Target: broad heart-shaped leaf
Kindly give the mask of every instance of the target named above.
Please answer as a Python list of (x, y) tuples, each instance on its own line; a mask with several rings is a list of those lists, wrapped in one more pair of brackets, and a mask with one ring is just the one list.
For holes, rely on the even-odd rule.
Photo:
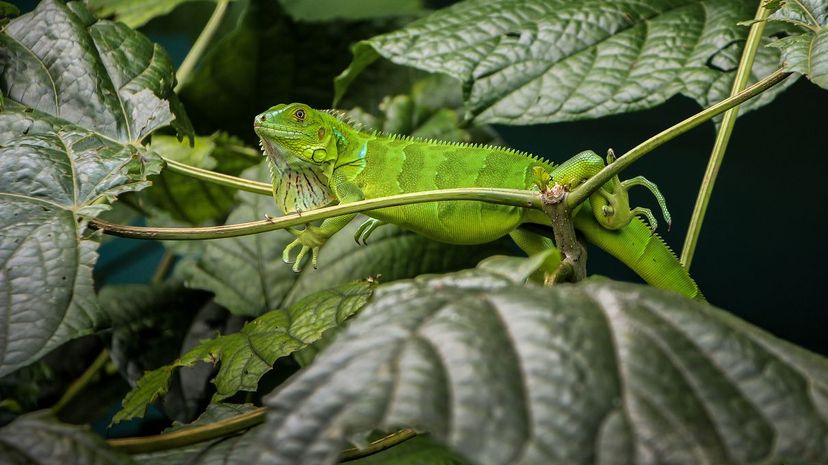
[[(591, 0), (576, 2), (560, 0), (465, 0), (415, 22), (400, 30), (374, 37), (355, 45), (353, 63), (336, 79), (337, 100), (360, 71), (380, 56), (399, 64), (450, 75), (464, 82), (467, 118), (480, 123), (533, 124), (593, 118), (649, 108), (662, 103), (675, 94), (683, 94), (706, 106), (728, 96), (748, 28), (736, 25), (741, 20), (753, 18), (757, 3), (751, 0)], [(757, 56), (753, 71), (753, 78), (766, 76), (779, 65), (778, 51), (764, 47)], [(768, 102), (780, 88), (747, 105), (753, 107)]]
[(43, 0), (34, 11), (11, 21), (0, 35), (0, 91), (4, 96), (4, 111), (0, 112), (0, 231), (0, 376), (27, 364), (71, 338), (90, 333), (104, 321), (95, 299), (91, 271), (97, 258), (95, 236), (84, 233), (85, 219), (107, 208), (104, 202), (123, 192), (145, 188), (147, 176), (159, 172), (161, 163), (156, 155), (135, 144), (155, 128), (172, 123), (180, 128), (187, 127), (185, 115), (170, 110), (178, 105), (172, 90), (173, 72), (165, 53), (138, 33), (108, 21), (95, 22), (81, 4)]
[(129, 456), (108, 447), (100, 436), (83, 427), (61, 423), (46, 412), (36, 412), (19, 417), (7, 425), (0, 429), (0, 463), (7, 465), (134, 465), (135, 463)]
[(0, 376), (33, 361), (69, 339), (90, 333), (106, 320), (98, 308), (93, 289), (92, 272), (97, 256), (97, 238), (84, 234), (84, 217), (101, 211), (98, 201), (123, 191), (144, 187), (146, 174), (158, 171), (160, 164), (154, 156), (133, 146), (117, 144), (77, 126), (69, 125), (35, 111), (28, 112), (19, 108), (7, 110), (0, 114), (0, 228), (3, 232), (0, 236), (0, 291), (3, 295), (0, 305)]
[(262, 375), (270, 370), (277, 358), (286, 356), (319, 340), (325, 331), (336, 327), (363, 307), (373, 293), (374, 283), (367, 281), (358, 281), (313, 294), (301, 300), (286, 310), (273, 310), (246, 324), (240, 332), (204, 341), (170, 365), (146, 373), (131, 392), (124, 398), (123, 409), (114, 416), (113, 423), (143, 415), (148, 405), (167, 391), (170, 376), (174, 368), (191, 366), (201, 361), (221, 364), (215, 380), (217, 391), (212, 401), (219, 401), (232, 395), (240, 390), (255, 391)]
[(828, 2), (820, 0), (787, 1), (775, 12), (771, 15), (770, 20), (780, 21), (792, 24), (803, 31), (769, 44), (782, 50), (782, 60), (786, 70), (802, 74), (819, 86), (828, 89)]
[(775, 338), (725, 312), (666, 291), (601, 279), (550, 288), (514, 286), (508, 279), (473, 271), (393, 283), (378, 288), (372, 301), (310, 366), (264, 400), (270, 410), (261, 436), (257, 464), (333, 464), (346, 437), (362, 431), (410, 426), (429, 432), (471, 462), (481, 464), (573, 464), (824, 463), (828, 458), (828, 360)]
[(175, 79), (170, 60), (162, 48), (139, 33), (121, 24), (105, 21), (96, 21), (80, 2), (71, 2), (65, 5), (57, 0), (44, 0), (30, 13), (11, 21), (0, 36), (0, 87), (6, 98), (76, 124), (98, 134), (123, 143), (140, 141), (157, 128), (172, 124), (180, 134), (193, 134), (188, 120), (173, 91)]

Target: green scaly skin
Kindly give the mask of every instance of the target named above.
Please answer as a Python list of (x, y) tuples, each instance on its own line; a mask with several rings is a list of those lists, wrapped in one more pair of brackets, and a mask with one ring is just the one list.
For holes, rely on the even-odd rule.
[[(254, 119), (254, 128), (271, 163), (276, 204), (285, 212), (311, 209), (332, 203), (344, 203), (405, 193), (448, 188), (482, 187), (536, 190), (539, 183), (560, 184), (571, 190), (603, 168), (604, 160), (592, 151), (582, 152), (556, 167), (537, 157), (507, 148), (417, 139), (362, 131), (332, 112), (318, 111), (303, 104), (276, 105)], [(653, 231), (657, 222), (651, 212), (643, 208), (630, 208), (627, 190), (635, 185), (647, 187), (658, 199), (668, 223), (670, 219), (663, 198), (654, 184), (641, 177), (621, 182), (616, 176), (574, 212), (574, 225), (590, 242), (619, 259), (651, 285), (676, 291), (695, 299), (703, 299), (701, 292), (671, 251)], [(481, 244), (509, 234), (526, 253), (533, 254), (555, 247), (551, 239), (519, 227), (529, 223), (551, 226), (549, 218), (539, 210), (469, 201), (440, 201), (385, 208), (365, 213), (371, 218), (358, 229), (356, 240), (364, 242), (375, 228), (386, 223), (393, 223), (438, 241), (456, 244)], [(283, 258), (298, 271), (305, 256), (310, 252), (315, 267), (320, 248), (326, 240), (352, 220), (355, 214), (325, 219), (320, 226), (308, 225), (304, 230), (290, 230), (298, 238), (284, 249)], [(553, 255), (544, 266), (547, 273), (553, 273), (560, 260)], [(293, 261), (290, 254), (298, 246), (301, 250)], [(653, 228), (647, 225), (635, 215), (645, 216)]]

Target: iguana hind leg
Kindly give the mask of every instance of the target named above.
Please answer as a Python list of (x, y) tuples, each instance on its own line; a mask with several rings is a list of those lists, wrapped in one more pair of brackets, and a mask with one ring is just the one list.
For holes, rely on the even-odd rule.
[[(516, 228), (509, 234), (519, 248), (530, 256), (550, 249), (557, 250), (552, 239), (536, 233), (520, 228)], [(545, 259), (543, 264), (536, 274), (532, 276), (532, 280), (541, 282), (545, 282), (547, 277), (552, 276), (558, 269), (561, 262), (561, 258), (559, 253), (554, 253)]]
[[(633, 178), (621, 181), (621, 187), (627, 191), (632, 187), (637, 186), (641, 186), (648, 189), (656, 199), (661, 209), (664, 218), (669, 232), (671, 225), (671, 216), (667, 207), (665, 198), (664, 197), (659, 190), (656, 184), (642, 176), (638, 176)], [(651, 228), (654, 232), (657, 224), (650, 210), (639, 207), (632, 210), (634, 215), (638, 213), (646, 217), (650, 222)]]

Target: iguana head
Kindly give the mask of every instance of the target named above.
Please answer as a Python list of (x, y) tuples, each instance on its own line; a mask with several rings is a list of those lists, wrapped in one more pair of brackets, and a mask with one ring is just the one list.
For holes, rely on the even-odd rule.
[(315, 165), (323, 165), (336, 162), (336, 145), (332, 129), (328, 120), (323, 114), (300, 102), (290, 104), (282, 104), (272, 107), (254, 118), (254, 130), (261, 139), (263, 148), (268, 155), (278, 151), (283, 157), (291, 155)]
[(254, 118), (254, 129), (260, 139), (262, 148), (270, 163), (274, 195), (277, 206), (285, 213), (309, 210), (330, 204), (335, 198), (328, 185), (328, 173), (336, 160), (336, 141), (332, 137), (331, 130), (320, 113), (303, 104), (295, 103), (287, 105), (283, 104), (272, 107)]

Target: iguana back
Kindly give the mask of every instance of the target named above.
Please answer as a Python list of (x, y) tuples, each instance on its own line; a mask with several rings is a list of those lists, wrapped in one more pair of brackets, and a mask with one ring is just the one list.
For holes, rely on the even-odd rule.
[[(499, 147), (427, 140), (355, 131), (348, 135), (347, 155), (340, 154), (340, 161), (334, 171), (340, 171), (361, 190), (367, 199), (397, 194), (440, 189), (475, 187), (530, 189), (534, 187), (533, 169), (539, 165), (551, 171), (551, 165), (532, 156), (506, 148)], [(443, 201), (389, 208), (368, 212), (369, 216), (385, 222), (397, 224), (436, 240), (461, 244), (472, 244), (488, 242), (508, 234), (526, 220), (530, 210), (524, 208), (472, 201)]]

